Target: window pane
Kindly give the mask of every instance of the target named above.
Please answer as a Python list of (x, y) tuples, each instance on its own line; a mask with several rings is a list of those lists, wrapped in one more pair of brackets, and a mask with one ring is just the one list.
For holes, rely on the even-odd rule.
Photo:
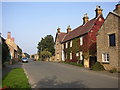
[(109, 42), (110, 46), (115, 46), (116, 42), (115, 44), (115, 34), (111, 34), (110, 36), (109, 34)]

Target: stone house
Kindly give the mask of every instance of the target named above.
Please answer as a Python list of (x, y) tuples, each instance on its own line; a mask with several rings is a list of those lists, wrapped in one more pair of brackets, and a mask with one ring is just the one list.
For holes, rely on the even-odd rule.
[[(96, 13), (96, 14), (95, 18), (94, 18), (90, 20), (89, 19), (89, 18), (86, 13), (83, 18), (83, 24), (79, 26), (73, 30), (72, 31), (69, 25), (67, 28), (67, 33), (63, 33), (65, 34), (63, 35), (61, 41), (62, 39), (61, 43), (60, 43), (59, 39), (60, 38), (56, 38), (56, 44), (59, 46), (58, 52), (60, 52), (60, 55), (63, 55), (58, 58), (61, 58), (60, 61), (61, 60), (71, 62), (75, 62), (80, 63), (84, 65), (84, 67), (91, 67), (97, 60), (96, 55), (97, 57), (96, 41), (96, 34), (100, 28), (104, 21), (104, 19), (102, 15), (102, 8), (101, 10), (100, 6), (97, 6), (95, 11)], [(58, 45), (57, 42), (59, 42)], [(62, 59), (62, 56), (64, 58)], [(56, 51), (57, 53), (57, 48)], [(59, 40), (57, 41), (57, 39)]]
[(61, 43), (63, 39), (66, 34), (66, 33), (61, 32), (59, 27), (57, 30), (57, 31), (55, 39), (55, 58), (51, 61), (55, 60), (54, 61), (58, 62), (64, 60), (64, 57), (62, 55), (63, 51), (62, 53), (62, 44)]
[(14, 40), (14, 38), (11, 38), (11, 32), (8, 32), (7, 35), (6, 43), (8, 46), (10, 50), (11, 59), (17, 59), (18, 57), (18, 56), (17, 49), (18, 51), (17, 45)]
[(111, 70), (115, 68), (118, 70), (120, 67), (120, 4), (119, 2), (116, 6), (115, 10), (114, 10), (108, 14), (103, 25), (101, 27), (97, 35), (97, 61), (101, 63), (104, 67), (107, 70)]

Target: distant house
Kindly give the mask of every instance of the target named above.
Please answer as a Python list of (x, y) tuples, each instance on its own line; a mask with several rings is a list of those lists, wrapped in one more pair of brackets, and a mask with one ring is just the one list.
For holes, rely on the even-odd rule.
[(115, 10), (114, 10), (108, 14), (104, 23), (100, 29), (97, 35), (97, 58), (98, 62), (102, 62), (101, 63), (104, 67), (106, 70), (110, 70), (114, 68), (118, 69), (116, 70), (120, 69), (120, 2), (118, 5), (117, 3)]
[(11, 59), (17, 59), (18, 57), (18, 56), (17, 49), (18, 51), (17, 45), (14, 40), (14, 38), (11, 38), (11, 32), (8, 32), (7, 35), (6, 43), (8, 46), (10, 50)]
[(89, 18), (86, 13), (83, 18), (83, 24), (76, 28), (77, 29), (71, 30), (70, 26), (67, 27), (67, 33), (64, 33), (63, 36), (60, 37), (61, 33), (59, 32), (57, 33), (56, 38), (56, 56), (57, 56), (55, 60), (61, 60), (71, 62), (81, 63), (82, 64), (86, 67), (90, 67), (97, 61), (97, 57), (95, 56), (97, 56), (96, 41), (96, 34), (100, 28), (104, 21), (104, 19), (102, 15), (102, 8), (101, 10), (100, 6), (97, 6), (95, 11), (96, 13), (96, 14), (95, 18), (94, 18), (90, 20), (89, 19)]

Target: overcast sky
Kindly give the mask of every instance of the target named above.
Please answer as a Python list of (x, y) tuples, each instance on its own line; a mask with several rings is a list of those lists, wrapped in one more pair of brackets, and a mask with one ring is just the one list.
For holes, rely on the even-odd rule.
[[(66, 29), (68, 25), (70, 25), (72, 29), (72, 30), (82, 24), (82, 19), (85, 13), (88, 13), (89, 19), (89, 20), (95, 17), (95, 11), (96, 5), (100, 5), (103, 10), (103, 15), (105, 19), (106, 17), (109, 12), (114, 10), (117, 3), (117, 2), (76, 2), (15, 2), (2, 2), (2, 35), (5, 39), (6, 38), (7, 32), (11, 32), (12, 37), (16, 38), (15, 39), (15, 43), (19, 45), (22, 48), (23, 52), (26, 52), (30, 54), (34, 54), (37, 53), (37, 45), (41, 38), (42, 37), (46, 36), (51, 34), (54, 38), (58, 27), (58, 26), (60, 27), (62, 32), (66, 32)], [(1, 13), (1, 9), (0, 11)], [(0, 24), (1, 26), (1, 22)]]

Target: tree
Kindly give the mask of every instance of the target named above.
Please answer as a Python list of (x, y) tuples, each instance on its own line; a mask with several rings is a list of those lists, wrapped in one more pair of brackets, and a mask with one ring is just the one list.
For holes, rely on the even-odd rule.
[(22, 57), (22, 49), (18, 46), (17, 45), (18, 51), (17, 50), (18, 54), (18, 58), (21, 59)]
[(27, 58), (30, 58), (30, 55), (28, 53), (24, 53)]
[(45, 50), (41, 52), (42, 59), (46, 60), (44, 59), (49, 58), (50, 58), (52, 54), (48, 51)]
[(40, 53), (40, 52), (45, 50), (48, 51), (53, 55), (54, 55), (55, 51), (54, 46), (55, 44), (54, 39), (52, 35), (48, 35), (43, 38), (41, 40), (38, 44), (38, 48), (37, 46), (38, 49), (38, 53)]

